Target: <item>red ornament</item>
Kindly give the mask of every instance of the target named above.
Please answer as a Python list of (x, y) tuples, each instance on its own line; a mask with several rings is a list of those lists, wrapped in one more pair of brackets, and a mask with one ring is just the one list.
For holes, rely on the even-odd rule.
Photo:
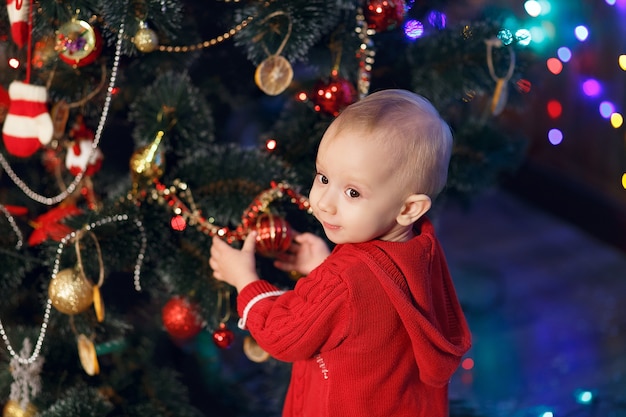
[(179, 296), (175, 296), (168, 301), (162, 309), (162, 321), (168, 333), (175, 339), (188, 339), (193, 337), (200, 332), (204, 325), (199, 308), (195, 303), (190, 302), (187, 298)]
[(172, 217), (171, 221), (170, 219), (170, 224), (173, 230), (179, 231), (183, 231), (185, 230), (187, 225), (186, 221), (183, 216), (179, 215)]
[(315, 105), (315, 110), (319, 112), (323, 112), (336, 117), (341, 111), (349, 105), (355, 102), (357, 97), (357, 93), (355, 87), (348, 80), (338, 77), (334, 77), (327, 83), (321, 80), (316, 83), (313, 95), (311, 99)]
[(76, 120), (69, 132), (69, 135), (73, 140), (67, 150), (66, 157), (66, 167), (72, 175), (76, 176), (81, 173), (87, 176), (92, 176), (101, 169), (103, 157), (101, 150), (93, 147), (93, 141), (95, 137), (94, 132), (85, 125), (83, 115), (78, 115)]
[(405, 15), (405, 4), (404, 0), (370, 0), (364, 12), (365, 19), (369, 28), (379, 33), (396, 28), (398, 26), (403, 22)]
[(226, 327), (225, 323), (220, 323), (219, 328), (213, 332), (213, 341), (219, 348), (226, 349), (230, 348), (234, 340), (234, 334), (231, 330)]
[(272, 214), (268, 212), (260, 214), (257, 219), (254, 229), (257, 233), (256, 244), (256, 251), (260, 254), (267, 257), (273, 257), (280, 253), (285, 252), (291, 244), (293, 236), (293, 231), (287, 221), (281, 217)]
[(103, 46), (103, 40), (99, 31), (87, 22), (82, 20), (74, 19), (64, 24), (58, 29), (56, 39), (56, 48), (59, 52), (59, 58), (68, 64), (77, 67), (81, 67), (92, 63), (100, 56)]
[(29, 246), (35, 246), (49, 239), (56, 241), (60, 241), (66, 236), (74, 230), (63, 223), (64, 219), (82, 214), (82, 210), (72, 204), (62, 204), (39, 216), (30, 223), (35, 228), (28, 240)]
[(1, 86), (0, 87), (0, 123), (3, 123), (5, 121), (9, 108), (11, 99), (10, 98), (8, 91)]

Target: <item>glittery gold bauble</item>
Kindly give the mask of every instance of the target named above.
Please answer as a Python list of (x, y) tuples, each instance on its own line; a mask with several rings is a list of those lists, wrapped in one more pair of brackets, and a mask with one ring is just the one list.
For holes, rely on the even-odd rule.
[(274, 96), (283, 92), (290, 84), (293, 78), (293, 70), (291, 65), (287, 59), (279, 55), (272, 55), (260, 63), (255, 72), (255, 83), (262, 91), (268, 95)]
[(131, 177), (134, 185), (140, 185), (145, 183), (149, 183), (163, 176), (165, 163), (164, 162), (165, 157), (163, 152), (158, 149), (159, 145), (164, 134), (164, 131), (159, 131), (152, 143), (136, 150), (132, 155), (130, 161), (130, 165)]
[(139, 51), (146, 53), (152, 52), (157, 48), (159, 43), (157, 35), (152, 29), (148, 28), (147, 24), (143, 21), (139, 23), (139, 28), (133, 38), (133, 42)]
[(25, 409), (22, 409), (18, 401), (10, 400), (5, 404), (3, 411), (3, 417), (32, 417), (37, 414), (37, 410), (32, 404), (28, 403)]
[(68, 268), (58, 272), (55, 278), (51, 280), (49, 287), (48, 294), (53, 306), (58, 310), (63, 313), (71, 315), (80, 313), (86, 310), (93, 303), (93, 285), (75, 268)]

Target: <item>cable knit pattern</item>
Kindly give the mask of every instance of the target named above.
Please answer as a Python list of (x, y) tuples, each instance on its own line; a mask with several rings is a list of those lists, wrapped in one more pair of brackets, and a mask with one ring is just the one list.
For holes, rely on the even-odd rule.
[[(447, 383), (470, 344), (470, 333), (456, 297), (441, 248), (428, 219), (423, 219), (416, 227), (416, 238), (404, 243), (375, 241), (358, 244), (338, 245), (328, 259), (308, 276), (299, 280), (294, 289), (279, 296), (262, 298), (248, 310), (247, 327), (260, 345), (277, 359), (293, 362), (292, 376), (283, 412), (283, 417), (448, 417)], [(239, 315), (255, 296), (279, 290), (266, 281), (259, 281), (246, 286), (238, 296)]]

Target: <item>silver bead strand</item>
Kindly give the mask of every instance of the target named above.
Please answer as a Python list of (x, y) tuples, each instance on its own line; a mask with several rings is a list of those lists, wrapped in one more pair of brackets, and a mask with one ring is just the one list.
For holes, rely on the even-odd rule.
[(4, 205), (0, 204), (0, 211), (2, 211), (7, 219), (17, 237), (17, 241), (15, 247), (16, 250), (18, 250), (22, 247), (23, 243), (23, 234), (22, 234), (13, 217), (9, 212)]
[(147, 244), (147, 239), (144, 227), (142, 223), (139, 219), (135, 219), (135, 223), (140, 232), (141, 238), (140, 249), (135, 266), (134, 271), (134, 286), (136, 291), (139, 292), (142, 290), (140, 279), (141, 271), (145, 255)]

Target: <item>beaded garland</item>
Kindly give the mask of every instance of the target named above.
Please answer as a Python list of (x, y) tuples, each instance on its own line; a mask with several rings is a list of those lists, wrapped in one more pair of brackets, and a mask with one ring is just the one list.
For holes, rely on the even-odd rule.
[[(310, 204), (307, 198), (298, 193), (288, 183), (272, 181), (269, 189), (263, 191), (255, 197), (253, 201), (244, 211), (239, 225), (234, 229), (215, 225), (213, 217), (205, 218), (197, 207), (187, 184), (180, 180), (175, 180), (173, 185), (169, 187), (157, 180), (154, 181), (156, 196), (150, 197), (160, 203), (169, 206), (173, 213), (183, 218), (190, 226), (196, 226), (199, 231), (210, 236), (220, 236), (230, 243), (240, 240), (244, 240), (248, 233), (255, 225), (260, 215), (269, 211), (270, 204), (277, 200), (286, 196), (294, 205), (312, 215)], [(137, 195), (128, 195), (129, 199), (141, 198), (149, 196), (147, 192)]]

